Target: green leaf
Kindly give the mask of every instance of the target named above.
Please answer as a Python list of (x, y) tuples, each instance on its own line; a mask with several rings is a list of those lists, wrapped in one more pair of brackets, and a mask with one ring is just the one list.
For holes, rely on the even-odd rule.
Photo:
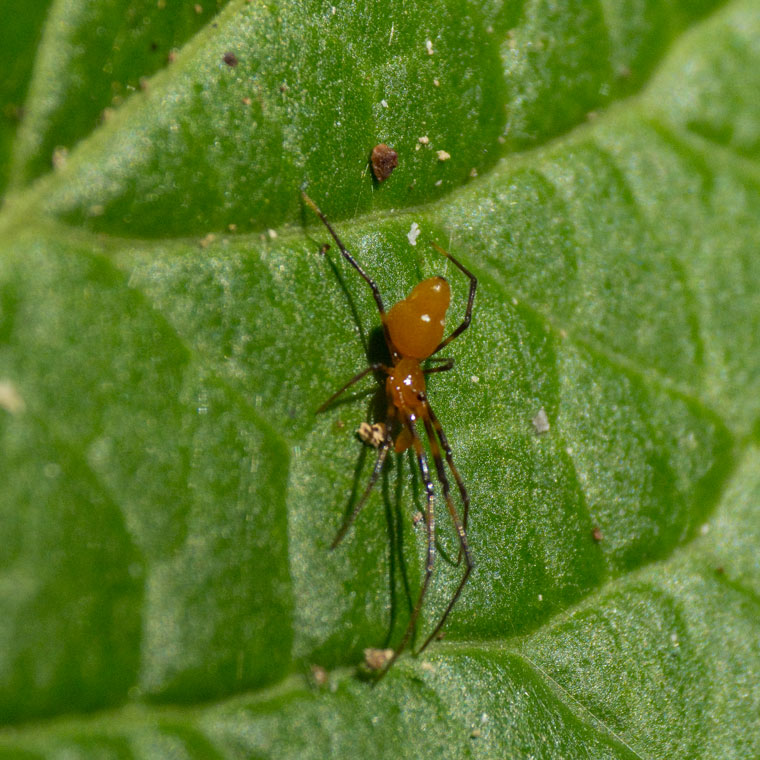
[[(32, 5), (12, 0), (2, 38), (0, 166), (0, 498), (0, 758), (286, 757), (747, 758), (760, 755), (760, 519), (760, 6), (756, 0), (688, 3), (410, 2), (298, 3), (56, 0)], [(456, 368), (429, 377), (429, 393), (473, 502), (467, 536), (477, 565), (444, 630), (422, 657), (403, 656), (375, 687), (356, 675), (364, 648), (394, 646), (403, 635), (422, 580), (425, 552), (423, 483), (410, 453), (391, 456), (373, 496), (338, 549), (328, 546), (372, 471), (374, 453), (353, 432), (384, 409), (382, 387), (368, 377), (319, 417), (313, 411), (383, 347), (370, 289), (334, 250), (319, 254), (329, 235), (299, 198), (301, 186), (317, 201), (391, 304), (424, 277), (444, 273), (453, 287), (450, 326), (462, 320), (468, 281), (427, 243), (437, 240), (480, 278), (472, 326), (446, 350)], [(416, 640), (432, 629), (461, 577), (454, 529), (439, 503), (436, 569)], [(367, 157), (379, 141), (396, 149), (400, 165), (383, 185), (372, 180)], [(539, 435), (534, 419), (543, 408), (550, 429)]]

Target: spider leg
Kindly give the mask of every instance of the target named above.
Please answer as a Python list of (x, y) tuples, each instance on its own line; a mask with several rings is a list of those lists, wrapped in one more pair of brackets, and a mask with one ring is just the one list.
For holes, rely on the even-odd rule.
[[(304, 201), (317, 215), (323, 223), (335, 241), (343, 256), (355, 269), (370, 287), (380, 315), (383, 326), (384, 335), (389, 347), (392, 347), (386, 321), (386, 313), (381, 294), (377, 285), (374, 281), (364, 270), (347, 249), (323, 213), (312, 199), (303, 191), (301, 193)], [(395, 353), (392, 348), (390, 352)]]
[(424, 368), (422, 373), (426, 374), (449, 371), (454, 367), (454, 359), (450, 358), (434, 357), (429, 361), (438, 362), (439, 366)]
[[(421, 653), (437, 635), (457, 601), (466, 583), (474, 565), (464, 526), (460, 519), (451, 497), (449, 484), (432, 422), (427, 413), (423, 418), (424, 425), (437, 471), (437, 474), (451, 518), (454, 523), (460, 545), (460, 552), (465, 556), (465, 570), (457, 588), (441, 617), (432, 632), (427, 638), (416, 654)], [(430, 408), (426, 401), (425, 406), (429, 414)], [(440, 424), (438, 430), (440, 436)]]
[(356, 375), (337, 391), (333, 394), (316, 410), (316, 414), (322, 413), (324, 411), (343, 393), (350, 387), (357, 382), (362, 379), (371, 372), (382, 370), (387, 371), (387, 368), (381, 363), (374, 363)]
[(364, 506), (370, 494), (380, 475), (392, 442), (389, 426), (386, 426), (386, 431), (385, 438), (378, 451), (378, 453), (372, 474), (362, 495), (356, 504), (352, 512), (346, 519), (333, 540), (330, 546), (331, 550), (335, 549), (342, 540)]
[(448, 258), (461, 271), (469, 278), (470, 284), (468, 302), (464, 318), (461, 324), (446, 338), (439, 344), (433, 352), (433, 354), (438, 352), (464, 332), (470, 324), (477, 284), (477, 278), (467, 269), (453, 256), (434, 242), (431, 242), (432, 246), (438, 251)]
[(415, 628), (433, 572), (435, 555), (435, 529), (434, 500), (434, 487), (430, 475), (427, 459), (425, 455), (421, 440), (414, 426), (413, 418), (405, 415), (404, 422), (412, 437), (412, 444), (415, 450), (421, 475), (425, 486), (426, 494), (426, 512), (425, 516), (427, 532), (427, 555), (424, 579), (413, 611), (403, 637), (386, 666), (381, 676), (387, 672), (405, 648)]
[[(452, 451), (444, 431), (439, 420), (428, 402), (427, 410), (439, 440), (444, 451), (447, 463), (452, 474), (457, 484), (463, 505), (463, 517), (462, 522), (465, 533), (467, 529), (470, 504), (470, 498), (463, 481), (453, 461)], [(462, 551), (461, 547), (456, 564), (461, 563)]]

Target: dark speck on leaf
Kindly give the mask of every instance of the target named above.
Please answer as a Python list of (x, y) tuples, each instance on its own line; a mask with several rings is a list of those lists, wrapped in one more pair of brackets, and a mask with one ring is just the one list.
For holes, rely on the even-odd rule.
[(238, 65), (238, 60), (235, 54), (231, 52), (224, 53), (223, 59), (224, 63), (231, 67), (234, 67)]

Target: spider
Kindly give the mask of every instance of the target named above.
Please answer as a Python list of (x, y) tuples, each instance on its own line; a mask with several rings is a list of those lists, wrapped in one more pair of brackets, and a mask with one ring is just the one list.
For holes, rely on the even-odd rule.
[[(450, 286), (445, 278), (438, 276), (427, 279), (415, 286), (408, 296), (386, 312), (379, 288), (345, 247), (323, 213), (306, 193), (302, 192), (303, 200), (320, 218), (345, 258), (370, 287), (380, 315), (384, 336), (393, 365), (375, 363), (362, 370), (329, 398), (316, 412), (322, 412), (350, 387), (372, 372), (382, 372), (387, 376), (385, 384), (388, 424), (384, 426), (382, 439), (378, 441), (376, 462), (366, 488), (334, 538), (330, 548), (334, 549), (342, 540), (362, 509), (379, 477), (391, 446), (398, 453), (414, 448), (426, 496), (425, 520), (427, 548), (424, 579), (404, 635), (385, 666), (384, 674), (405, 649), (415, 628), (433, 574), (435, 555), (434, 487), (425, 451), (415, 423), (422, 422), (443, 495), (457, 534), (459, 545), (457, 566), (464, 556), (465, 569), (456, 589), (438, 622), (415, 654), (421, 653), (438, 634), (456, 603), (474, 567), (474, 563), (466, 533), (470, 504), (469, 495), (453, 460), (452, 451), (444, 431), (427, 398), (425, 375), (452, 369), (455, 361), (434, 356), (465, 331), (470, 324), (477, 283), (477, 278), (455, 258), (435, 243), (434, 248), (449, 259), (470, 281), (468, 301), (463, 322), (443, 339), (445, 315), (450, 302)], [(463, 507), (461, 519), (453, 500), (441, 450), (459, 491)], [(421, 362), (428, 359), (437, 363), (432, 367), (422, 367)], [(393, 426), (400, 430), (393, 441), (392, 432)]]

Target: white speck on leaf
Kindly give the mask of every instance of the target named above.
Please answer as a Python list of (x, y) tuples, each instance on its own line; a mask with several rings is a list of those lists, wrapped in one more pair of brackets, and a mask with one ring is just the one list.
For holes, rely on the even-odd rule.
[(0, 407), (13, 415), (17, 415), (25, 411), (26, 405), (18, 390), (14, 384), (7, 380), (0, 380)]
[(548, 417), (544, 408), (542, 407), (532, 419), (532, 422), (534, 426), (536, 434), (540, 435), (550, 431), (550, 425)]

